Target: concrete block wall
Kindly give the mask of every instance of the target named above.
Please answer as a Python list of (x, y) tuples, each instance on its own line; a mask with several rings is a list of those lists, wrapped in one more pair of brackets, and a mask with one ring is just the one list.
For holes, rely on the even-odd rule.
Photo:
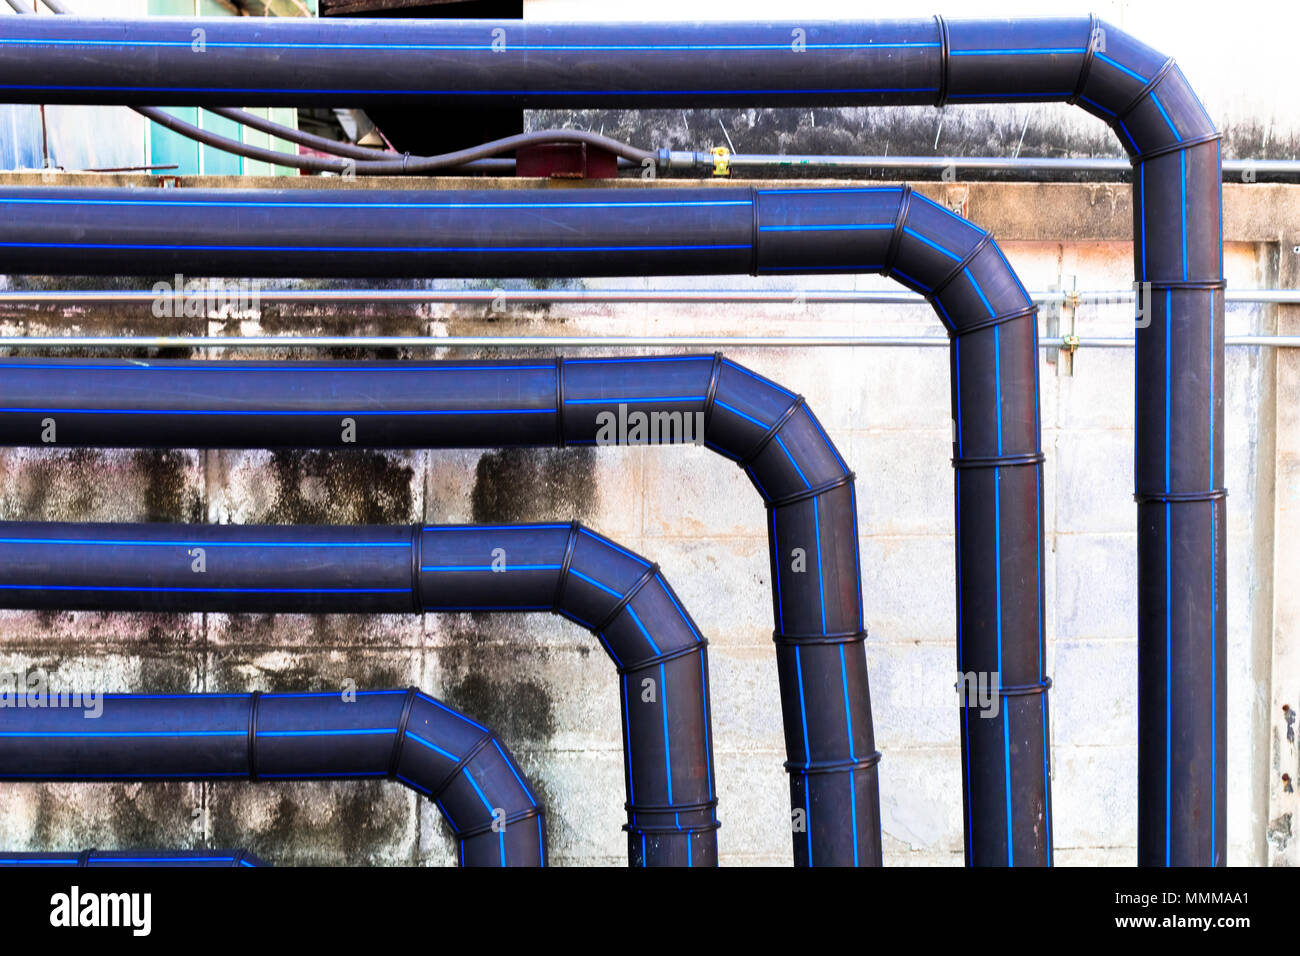
[[(546, 521), (578, 519), (659, 563), (710, 643), (722, 863), (789, 865), (790, 842), (763, 505), (738, 468), (704, 448), (654, 448), (463, 451), (0, 451), (0, 519), (301, 523)], [(56, 687), (127, 691), (309, 690), (417, 685), (493, 727), (511, 746), (545, 802), (551, 863), (621, 865), (625, 859), (621, 739), (614, 667), (590, 635), (556, 616), (471, 614), (414, 616), (174, 615), (0, 612), (0, 675), (45, 668)], [(955, 699), (953, 515), (947, 349), (748, 349), (729, 356), (804, 395), (857, 475), (863, 584), (888, 865), (959, 865), (963, 856), (959, 724)], [(1136, 854), (1136, 599), (1132, 481), (1133, 362), (1130, 351), (1083, 349), (1069, 376), (1040, 361), (1046, 476), (1046, 567), (1056, 862), (1063, 865), (1132, 864)], [(244, 846), (276, 864), (452, 864), (455, 848), (434, 807), (393, 783), (0, 784), (0, 845), (8, 849)], [(1275, 773), (1272, 667), (1296, 637), (1273, 632), (1273, 602), (1294, 616), (1296, 596), (1273, 584), (1274, 352), (1230, 348), (1227, 365), (1227, 450), (1229, 501), (1229, 863), (1266, 863)], [(154, 319), (144, 310), (0, 313), (2, 335), (93, 331), (245, 333), (580, 334), (940, 334), (925, 307), (788, 305), (555, 307), (493, 311), (433, 305), (341, 312), (269, 307), (234, 321)], [(1127, 187), (932, 184), (921, 187), (998, 233), (1011, 262), (1030, 289), (1052, 288), (1073, 275), (1080, 289), (1126, 289), (1131, 283)], [(1230, 287), (1275, 285), (1280, 248), (1249, 213), (1259, 201), (1297, 205), (1296, 188), (1272, 194), (1228, 192), (1231, 224), (1227, 266)], [(593, 287), (893, 288), (877, 276), (620, 280), (586, 283)], [(1130, 333), (1131, 305), (1081, 306), (1076, 325), (1081, 336)], [(1277, 309), (1233, 307), (1230, 334), (1276, 328)], [(437, 357), (499, 357), (503, 350), (440, 351)], [(66, 280), (8, 280), (62, 287)]]

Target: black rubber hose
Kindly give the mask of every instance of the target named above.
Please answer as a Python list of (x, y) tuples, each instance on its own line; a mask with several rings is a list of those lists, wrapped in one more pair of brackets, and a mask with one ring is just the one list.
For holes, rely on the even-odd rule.
[(0, 851), (0, 868), (11, 867), (145, 868), (168, 867), (201, 868), (244, 867), (264, 867), (269, 865), (246, 850), (143, 850), (107, 851), (91, 849), (83, 851), (12, 852)]
[[(580, 525), (377, 527), (36, 523), (0, 522), (0, 606), (11, 608), (269, 613), (391, 613), (481, 611), (554, 611), (595, 633), (618, 669), (626, 758), (629, 861), (636, 866), (715, 866), (717, 821), (710, 732), (707, 643), (655, 565)], [(395, 762), (390, 772), (420, 791), (440, 795), (439, 779), (412, 774)], [(462, 807), (446, 804), (458, 833), (477, 832), (483, 822)], [(362, 767), (366, 751), (348, 752), (311, 772)], [(432, 742), (463, 757), (491, 740)], [(334, 747), (345, 734), (321, 734), (320, 745)], [(371, 704), (401, 706), (387, 691)], [(0, 747), (0, 767), (31, 767), (4, 759), (8, 753)], [(311, 697), (333, 707), (338, 694)], [(420, 714), (437, 703), (420, 695)], [(36, 730), (12, 716), (9, 726)], [(373, 744), (393, 750), (393, 737)], [(308, 710), (324, 719), (335, 713), (326, 711)]]
[[(228, 780), (395, 779), (434, 801), (458, 839), (461, 866), (544, 866), (544, 811), (505, 746), (489, 729), (415, 689), (403, 690), (307, 693), (223, 694), (106, 694), (97, 698), (98, 717), (88, 722), (84, 709), (75, 707), (23, 706), (0, 708), (0, 779), (14, 781)], [(50, 579), (96, 578), (94, 555), (80, 568), (61, 573), (51, 568)], [(128, 562), (130, 552), (99, 548), (109, 563)], [(96, 526), (63, 526), (78, 535)]]

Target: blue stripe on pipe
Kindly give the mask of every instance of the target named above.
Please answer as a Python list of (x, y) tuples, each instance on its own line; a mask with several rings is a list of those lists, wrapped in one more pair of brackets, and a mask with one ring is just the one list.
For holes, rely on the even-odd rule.
[(1171, 489), (1172, 441), (1171, 425), (1172, 399), (1172, 340), (1173, 336), (1172, 289), (1167, 288), (1165, 296), (1165, 389), (1165, 422), (1164, 489), (1167, 494)]
[[(200, 363), (173, 365), (149, 364), (143, 361), (139, 364), (121, 365), (92, 365), (21, 362), (0, 363), (0, 369), (37, 370), (120, 371), (205, 373), (236, 372), (267, 372), (279, 374), (290, 372), (324, 372), (333, 373), (368, 372), (374, 374), (384, 374), (392, 372), (426, 372), (554, 371), (555, 365), (507, 365), (451, 366), (406, 364), (361, 366), (299, 366), (274, 364), (266, 366), (257, 366), (247, 363), (249, 367)], [(203, 298), (204, 289), (193, 293), (193, 298)], [(188, 297), (190, 293), (176, 293)]]
[(656, 574), (655, 580), (660, 586), (663, 592), (668, 598), (698, 643), (704, 642), (702, 636), (689, 616), (679, 602), (661, 575)]
[(932, 288), (926, 284), (902, 271), (895, 266), (891, 266), (891, 272), (895, 275), (900, 277), (906, 281), (922, 289), (927, 293), (933, 292)]
[(936, 297), (932, 301), (933, 306), (937, 309), (946, 328), (950, 330), (955, 330), (955, 324), (943, 304), (940, 298)]
[(849, 468), (830, 439), (824, 428), (815, 416), (810, 413), (806, 413), (806, 416), (821, 437), (826, 447), (832, 454), (844, 474), (848, 474)]
[(624, 609), (634, 623), (641, 632), (656, 656), (662, 653), (660, 649), (636, 613), (630, 602), (624, 606)]
[(396, 732), (397, 727), (389, 727), (385, 728), (331, 729), (309, 730), (257, 731), (256, 737), (275, 738), (296, 738), (338, 736), (354, 736), (388, 734)]
[(816, 224), (794, 225), (767, 225), (758, 227), (760, 232), (801, 232), (824, 231), (849, 231), (892, 230), (892, 224), (883, 224), (853, 223), (849, 224)]
[(819, 593), (818, 593), (822, 633), (827, 633), (826, 616), (826, 607), (824, 585), (822, 545), (820, 530), (818, 499), (815, 495), (812, 499), (814, 522), (814, 534), (816, 542)]
[[(339, 691), (329, 692), (306, 692), (266, 693), (261, 695), (261, 700), (274, 699), (327, 698), (341, 698), (345, 692)], [(347, 692), (354, 696), (386, 696), (405, 695), (407, 690), (373, 690), (371, 691), (355, 691)], [(178, 698), (185, 699), (212, 695), (174, 695)], [(230, 695), (243, 697), (247, 699), (249, 695)]]
[(1217, 826), (1215, 822), (1217, 818), (1215, 811), (1217, 796), (1217, 676), (1217, 504), (1212, 498), (1210, 502), (1211, 510), (1210, 520), (1212, 537), (1210, 578), (1211, 612), (1210, 630), (1211, 642), (1211, 765), (1212, 776), (1210, 792), (1211, 799), (1210, 830), (1210, 865), (1216, 865), (1215, 841)]
[(458, 613), (477, 612), (528, 612), (551, 611), (552, 607), (548, 605), (425, 605), (423, 610), (427, 612)]
[[(596, 533), (591, 531), (585, 527), (580, 527), (579, 532), (606, 546), (611, 548), (636, 562), (643, 567), (649, 568), (650, 564), (645, 559), (625, 549), (611, 541)], [(570, 525), (561, 525), (560, 527), (568, 529)]]
[(960, 356), (962, 337), (956, 337), (953, 342), (952, 351), (954, 363), (954, 385), (953, 390), (956, 407), (955, 433), (955, 439), (957, 447), (957, 456), (961, 458), (962, 450), (962, 421)]
[(1059, 47), (1057, 48), (1013, 48), (991, 49), (951, 50), (949, 55), (954, 57), (963, 56), (1016, 56), (1039, 55), (1085, 54), (1086, 48)]
[(429, 532), (452, 532), (461, 533), (487, 531), (521, 531), (544, 530), (569, 530), (571, 525), (564, 523), (545, 523), (543, 524), (512, 524), (463, 526), (465, 525), (425, 525), (421, 530)]
[(433, 706), (457, 718), (486, 733), (490, 732), (487, 728), (463, 714), (451, 708), (439, 701), (421, 692), (417, 691), (415, 696), (420, 700)]
[(533, 807), (538, 807), (531, 791), (518, 772), (512, 762), (498, 742), (494, 737), (492, 741), (493, 745), (529, 800)]
[[(850, 760), (855, 761), (854, 735), (848, 691), (844, 646), (841, 642), (839, 649), (840, 665), (845, 708), (847, 739), (848, 739)], [(849, 772), (849, 783), (851, 803), (850, 810), (850, 816), (852, 823), (854, 864), (856, 868), (859, 864), (859, 847), (856, 802), (856, 789), (852, 768)]]
[[(628, 682), (626, 674), (620, 674), (620, 681), (622, 685), (623, 710), (624, 750), (627, 771), (629, 803), (635, 807), (635, 792), (631, 756), (630, 735), (629, 731), (630, 709), (628, 702), (627, 686)], [(636, 823), (636, 813), (632, 811), (632, 824)], [(644, 846), (643, 848), (643, 866), (644, 864)]]
[[(530, 210), (611, 208), (616, 209), (639, 208), (679, 208), (751, 206), (751, 199), (723, 200), (638, 200), (618, 201), (456, 202), (377, 202), (279, 201), (179, 199), (97, 199), (14, 198), (0, 195), (0, 205), (47, 205), (211, 208), (255, 208), (325, 209), (466, 210), (526, 209)], [(554, 365), (541, 367), (553, 371)]]
[(1116, 116), (1115, 111), (1111, 110), (1097, 102), (1086, 96), (1080, 95), (1080, 100), (1090, 105), (1104, 113), (1112, 117)]
[(103, 415), (180, 416), (233, 416), (294, 417), (311, 416), (324, 417), (353, 416), (465, 416), (526, 414), (537, 415), (554, 415), (556, 410), (547, 408), (529, 409), (443, 409), (437, 410), (415, 409), (365, 410), (336, 409), (332, 410), (307, 409), (297, 410), (234, 409), (150, 409), (39, 407), (0, 407), (0, 413), (73, 414)]
[(779, 434), (775, 434), (773, 437), (786, 456), (789, 461), (804, 484), (806, 488), (811, 488), (811, 485)]
[(829, 194), (865, 194), (894, 192), (901, 193), (901, 188), (896, 186), (888, 186), (884, 187), (844, 187), (797, 189), (758, 189), (759, 196), (774, 195), (806, 195)]
[[(968, 267), (964, 267), (962, 271), (976, 292), (991, 318), (996, 316), (995, 311), (981, 287), (973, 275)], [(994, 326), (995, 332), (995, 343), (997, 326)]]
[(490, 816), (493, 816), (494, 806), (493, 808), (467, 766), (463, 771), (465, 777), (487, 810)]
[(1141, 278), (1144, 282), (1147, 277), (1147, 234), (1145, 214), (1145, 163), (1140, 163), (1138, 167), (1139, 171), (1139, 197), (1140, 227), (1141, 259)]
[(757, 419), (722, 401), (715, 398), (714, 405), (763, 429), (766, 431), (770, 425)]
[(611, 588), (604, 584), (570, 566), (570, 573), (581, 580), (616, 598), (622, 599), (623, 594), (616, 590)]
[(1135, 140), (1130, 131), (1129, 131), (1125, 122), (1121, 120), (1119, 123), (1120, 128), (1124, 135), (1135, 152), (1140, 152), (1139, 148)]
[(99, 773), (83, 774), (61, 773), (0, 773), (0, 778), (19, 780), (35, 780), (39, 779), (60, 780), (86, 780), (90, 781), (120, 779), (129, 780), (162, 779), (199, 780), (213, 778), (247, 778), (247, 772), (211, 772), (196, 771), (176, 773), (133, 773), (117, 774)]
[[(705, 656), (702, 650), (699, 656), (700, 662), (701, 684), (701, 702), (704, 721), (704, 737), (706, 749), (707, 791), (708, 798), (712, 800), (715, 795), (712, 774), (712, 745), (709, 712), (708, 691), (709, 687), (705, 662)], [(711, 816), (716, 821), (716, 806), (711, 808)]]
[(166, 857), (111, 857), (89, 858), (86, 866), (112, 866), (127, 863), (147, 864), (156, 863), (167, 863), (179, 865), (186, 865), (200, 863), (229, 863), (234, 861), (234, 857), (191, 857), (170, 856)]
[(704, 395), (687, 395), (685, 396), (665, 396), (571, 399), (565, 399), (565, 405), (598, 405), (644, 403), (670, 403), (704, 401), (708, 397)]
[(0, 731), (0, 737), (26, 739), (47, 739), (126, 738), (205, 738), (228, 737), (246, 737), (248, 732), (246, 728), (240, 730), (220, 731), (109, 731), (79, 732), (73, 731)]
[(1172, 531), (1172, 519), (1171, 502), (1165, 501), (1165, 525), (1165, 562), (1166, 606), (1165, 612), (1166, 626), (1166, 717), (1165, 816), (1165, 866), (1171, 866), (1172, 778), (1172, 620), (1173, 616), (1172, 595), (1172, 560), (1171, 553)]
[[(858, 88), (851, 87), (829, 88), (761, 88), (678, 90), (653, 90), (639, 89), (617, 90), (477, 90), (462, 88), (434, 90), (428, 89), (369, 89), (218, 87), (69, 85), (34, 84), (3, 84), (0, 90), (15, 90), (75, 92), (201, 93), (290, 95), (321, 95), (340, 96), (363, 95), (392, 96), (498, 96), (511, 97), (564, 96), (606, 96), (610, 97), (653, 96), (682, 97), (749, 95), (761, 94), (768, 95), (930, 93), (939, 91), (935, 86), (913, 87)], [(1064, 97), (1073, 94), (1068, 91), (1055, 94), (1044, 94)]]
[(460, 758), (454, 754), (439, 746), (419, 735), (409, 730), (405, 730), (405, 736), (411, 739), (454, 763), (458, 763)]
[(794, 393), (780, 385), (724, 357), (721, 363), (726, 367), (750, 378), (778, 392), (791, 399), (796, 397)]
[(490, 565), (450, 565), (448, 566), (421, 566), (419, 570), (423, 573), (450, 572), (482, 572), (505, 573), (524, 570), (537, 571), (559, 570), (561, 565), (521, 565), (507, 566), (497, 569)]
[(797, 274), (825, 273), (840, 274), (854, 274), (868, 272), (879, 272), (882, 268), (881, 264), (844, 264), (829, 266), (813, 266), (809, 265), (789, 266), (764, 266), (760, 268), (760, 274), (792, 273)]
[(542, 819), (542, 815), (538, 813), (537, 818), (539, 849), (539, 855), (540, 865), (546, 866), (545, 853), (545, 843)]
[(1153, 91), (1151, 94), (1152, 101), (1177, 142), (1182, 142), (1182, 138), (1173, 122), (1166, 111), (1157, 94)]
[(960, 261), (961, 257), (955, 254), (940, 244), (929, 239), (910, 227), (905, 226), (903, 230), (905, 234), (909, 235), (926, 245), (934, 249), (949, 258), (955, 261)]
[[(435, 803), (455, 835), (459, 836), (460, 831), (449, 812), (448, 812), (441, 799), (437, 799)], [(461, 859), (461, 865), (464, 866), (463, 857), (463, 840), (460, 841)]]
[(1095, 52), (1095, 58), (1120, 71), (1131, 77), (1144, 85), (1149, 82), (1148, 78), (1137, 72), (1121, 64), (1112, 58), (1100, 52)]
[(949, 100), (968, 100), (980, 102), (994, 102), (1014, 100), (1045, 100), (1062, 99), (1073, 96), (1073, 91), (1044, 91), (1038, 92), (989, 94), (980, 93), (972, 94), (949, 94)]
[(36, 866), (40, 865), (63, 866), (75, 866), (80, 865), (81, 860), (77, 858), (67, 859), (44, 859), (0, 858), (0, 865), (25, 866), (29, 865)]
[(241, 593), (264, 594), (334, 594), (409, 593), (410, 588), (195, 588), (161, 587), (98, 586), (58, 585), (24, 585), (2, 584), (0, 589), (11, 590), (47, 590), (70, 591), (111, 592), (192, 593)]
[(770, 501), (772, 497), (767, 491), (759, 479), (751, 466), (746, 466), (745, 472), (759, 491), (765, 501)]
[[(564, 359), (564, 367), (579, 365), (605, 365), (680, 362), (713, 362), (713, 356), (654, 356), (626, 358)], [(548, 365), (546, 369), (554, 372), (555, 365)], [(603, 290), (612, 292), (623, 291), (641, 291), (639, 290)], [(716, 290), (725, 292), (727, 290)]]
[(469, 253), (535, 253), (614, 252), (698, 251), (749, 250), (752, 244), (693, 244), (586, 246), (472, 246), (450, 247), (422, 246), (318, 246), (302, 244), (277, 246), (263, 245), (148, 244), (136, 243), (80, 243), (0, 242), (0, 247), (42, 249), (90, 249), (142, 251), (329, 252), (352, 253), (427, 253), (446, 254)]
[(259, 778), (292, 780), (301, 779), (326, 779), (337, 780), (358, 778), (381, 777), (387, 776), (387, 771), (368, 771), (346, 772), (326, 771), (328, 772), (265, 774), (259, 774)]
[(594, 626), (587, 626), (587, 629), (595, 633), (604, 648), (618, 668), (622, 669), (624, 665), (618, 656), (613, 650), (611, 645), (603, 633), (595, 630)]
[(553, 609), (554, 612), (577, 624), (590, 631), (594, 631), (595, 625), (566, 609), (557, 607)]
[(811, 764), (812, 757), (808, 734), (805, 697), (802, 676), (800, 648), (796, 643), (795, 649), (796, 677), (799, 695), (805, 762), (803, 780), (806, 840), (809, 866), (813, 866), (813, 856), (811, 830), (811, 783), (805, 771)]
[[(668, 802), (670, 806), (674, 801), (673, 792), (673, 779), (666, 691), (667, 687), (665, 662), (660, 662), (659, 666), (660, 678), (660, 689), (663, 738), (665, 753), (665, 772)], [(680, 824), (679, 814), (675, 812), (674, 816), (679, 828)]]
[(768, 508), (768, 516), (769, 530), (774, 564), (773, 571), (773, 586), (775, 594), (777, 626), (780, 631), (784, 631), (784, 621), (781, 586), (781, 577), (783, 561), (780, 551), (776, 527), (774, 510)]
[[(324, 50), (474, 52), (498, 54), (552, 52), (670, 52), (792, 50), (791, 43), (687, 44), (541, 44), (513, 43), (496, 49), (492, 44), (348, 43), (297, 41), (291, 42), (262, 42), (208, 41), (205, 48), (251, 49)], [(3, 38), (0, 44), (36, 47), (60, 45), (73, 46), (105, 46), (115, 48), (193, 48), (193, 40), (103, 40), (72, 38)], [(804, 50), (858, 50), (939, 48), (941, 43), (930, 41), (907, 41), (879, 43), (869, 41), (862, 43), (804, 43)]]
[[(996, 603), (997, 655), (999, 679), (1000, 685), (1003, 673), (1003, 632), (1000, 523), (1001, 468), (994, 467), (994, 496), (995, 592)], [(1014, 851), (1012, 806), (1010, 744), (1010, 715), (1003, 706), (1000, 710), (1004, 741), (1004, 758), (1006, 805), (1008, 866), (1014, 866)], [(997, 421), (997, 455), (1003, 455), (1002, 387), (1000, 363), (999, 327), (994, 325), (993, 347), (995, 363), (995, 382)]]
[(426, 795), (432, 795), (432, 791), (411, 779), (399, 773), (394, 772), (394, 776), (398, 780)]
[[(955, 535), (957, 602), (957, 649), (959, 668), (959, 677), (964, 680), (966, 674), (964, 652), (964, 615), (961, 601), (962, 591), (962, 573), (961, 550), (962, 546), (961, 489), (961, 469), (954, 469), (955, 493), (954, 497), (956, 514)], [(964, 792), (963, 800), (966, 817), (966, 831), (968, 835), (965, 848), (967, 865), (973, 865), (974, 831), (970, 764), (969, 717), (969, 699), (963, 688), (959, 696), (962, 715)], [(960, 345), (959, 338), (954, 344), (954, 354)]]
[(857, 512), (856, 492), (853, 483), (849, 481), (850, 509), (852, 524), (852, 536), (854, 555), (853, 562), (853, 578), (856, 592), (857, 612), (857, 626), (859, 630), (864, 630), (864, 618), (862, 602), (862, 590), (860, 582), (861, 564), (859, 550), (859, 532)]
[(961, 216), (954, 213), (939, 203), (918, 192), (912, 192), (912, 201), (919, 201), (933, 208), (945, 218), (965, 227), (977, 236), (982, 237), (986, 231)]
[(739, 456), (727, 450), (722, 448), (711, 441), (705, 440), (704, 446), (718, 453), (732, 461), (737, 462), (741, 461)]
[[(1042, 476), (1041, 465), (1035, 465), (1035, 522), (1037, 543), (1036, 548), (1036, 572), (1038, 591), (1038, 632), (1037, 636), (1038, 662), (1038, 672), (1040, 679), (1045, 677), (1044, 670), (1045, 623), (1043, 605), (1044, 585), (1042, 567), (1042, 555), (1043, 539), (1041, 527), (1041, 488)], [(1049, 754), (1049, 746), (1046, 734), (1047, 716), (1047, 696), (1045, 692), (1040, 695), (1040, 715), (1044, 779), (1046, 832), (1045, 836), (1047, 865), (1052, 866), (1052, 841)], [(1035, 334), (1035, 349), (1037, 343)]]
[(1188, 278), (1188, 241), (1187, 214), (1187, 189), (1186, 150), (1179, 151), (1180, 169), (1180, 184), (1181, 190), (1180, 197), (1182, 237), (1182, 278), (1185, 282)]
[(309, 549), (332, 548), (410, 548), (410, 542), (280, 542), (258, 541), (192, 541), (129, 539), (40, 538), (39, 538), (2, 537), (0, 544), (104, 546), (121, 547), (147, 547), (270, 548)]

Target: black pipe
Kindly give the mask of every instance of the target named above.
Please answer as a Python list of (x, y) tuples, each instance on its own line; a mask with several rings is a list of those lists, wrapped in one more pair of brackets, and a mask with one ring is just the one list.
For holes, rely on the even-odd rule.
[[(655, 565), (577, 524), (497, 526), (370, 527), (39, 523), (0, 522), (0, 606), (9, 608), (290, 613), (391, 613), (475, 611), (554, 611), (595, 633), (619, 670), (628, 798), (628, 847), (631, 866), (716, 865), (716, 800), (713, 782), (706, 643)], [(344, 753), (324, 770), (359, 765), (364, 754)], [(489, 740), (437, 744), (460, 755)], [(437, 792), (436, 781), (417, 776), (415, 789)], [(463, 832), (468, 825), (461, 807), (451, 815)]]
[(191, 850), (185, 851), (149, 850), (108, 851), (91, 849), (83, 851), (15, 852), (0, 851), (0, 867), (43, 867), (56, 868), (67, 867), (90, 868), (116, 867), (127, 868), (179, 867), (194, 868), (249, 867), (264, 867), (269, 865), (244, 849), (228, 850)]
[[(1135, 165), (1135, 273), (1153, 292), (1141, 312), (1137, 337), (1136, 489), (1139, 502), (1139, 862), (1146, 864), (1221, 864), (1225, 838), (1225, 556), (1222, 472), (1222, 343), (1224, 323), (1219, 135), (1175, 63), (1108, 24), (1091, 19), (737, 24), (596, 24), (453, 22), (131, 21), (128, 31), (121, 22), (18, 17), (0, 22), (8, 54), (0, 63), (0, 85), (15, 102), (330, 103), (389, 102), (512, 107), (914, 104), (957, 102), (1064, 101), (1078, 104), (1113, 128)], [(679, 244), (675, 254), (641, 247), (628, 273), (752, 271), (726, 240), (704, 256), (687, 254), (690, 236), (666, 227), (654, 235)], [(592, 252), (568, 250), (568, 262), (534, 247), (522, 256), (498, 251), (482, 269), (496, 274), (597, 273)], [(395, 269), (413, 274), (482, 274), (461, 256), (428, 250)], [(380, 255), (351, 250), (351, 265), (320, 248), (308, 256), (333, 275), (386, 274)], [(50, 272), (48, 255), (27, 257), (14, 246), (9, 267)], [(190, 30), (199, 22), (207, 32), (205, 56), (192, 55)], [(148, 256), (156, 272), (171, 268), (177, 249)], [(89, 272), (112, 271), (123, 259), (87, 263)], [(198, 272), (227, 271), (228, 251)], [(826, 264), (812, 262), (788, 271), (815, 271)], [(629, 218), (630, 235), (645, 236)]]
[[(412, 687), (406, 690), (273, 694), (103, 694), (101, 714), (89, 722), (84, 711), (74, 707), (21, 706), (0, 709), (0, 779), (16, 781), (230, 780), (395, 779), (434, 801), (457, 837), (461, 866), (544, 866), (544, 812), (504, 744), (487, 728)], [(68, 542), (69, 559), (64, 573), (50, 572), (54, 579), (95, 578), (95, 558)], [(111, 563), (125, 563), (128, 552), (99, 548)], [(78, 534), (93, 534), (94, 526), (61, 526)], [(35, 526), (57, 533), (58, 526)]]
[[(798, 863), (879, 863), (880, 853), (877, 769), (865, 662), (855, 500), (851, 472), (801, 397), (720, 356), (663, 356), (651, 358), (377, 363), (194, 362), (137, 360), (0, 359), (0, 445), (33, 445), (52, 422), (57, 443), (70, 446), (327, 447), (428, 447), (580, 445), (699, 441), (743, 467), (767, 503), (779, 671), (793, 806), (804, 813), (806, 828), (794, 834)], [(1044, 766), (1045, 699), (1016, 694), (1010, 700), (1011, 728), (992, 718), (963, 721), (975, 748), (963, 760), (972, 795), (966, 813), (971, 860), (989, 863), (1006, 861), (1007, 796), (1004, 739), (1014, 732), (1012, 812), (1019, 861), (1043, 861), (1051, 846), (1041, 826), (1048, 786)], [(962, 584), (959, 621), (973, 614), (995, 618), (981, 592), (998, 572), (987, 531), (1001, 512), (1038, 511), (1037, 486), (1005, 478), (1001, 505), (978, 498), (982, 485), (962, 479)], [(999, 537), (1014, 574), (1004, 573), (1001, 592), (1008, 608), (1037, 608), (1036, 524), (1008, 522)], [(998, 379), (979, 370), (992, 361), (986, 343), (960, 346), (961, 420), (976, 442), (991, 431), (975, 412)], [(1014, 686), (1039, 682), (1040, 629), (1037, 620), (1003, 631)], [(964, 670), (996, 669), (997, 635), (990, 626), (962, 626)], [(1014, 391), (1033, 370), (1031, 355), (1024, 362), (1007, 358), (1001, 401), (1009, 413), (1024, 408)], [(902, 260), (929, 246), (905, 232)], [(1022, 423), (1010, 449), (1017, 453), (1036, 434)], [(1005, 326), (1027, 333), (1025, 313)], [(899, 201), (898, 190), (876, 190), (877, 198)], [(975, 232), (946, 213), (935, 220)], [(931, 205), (918, 202), (916, 230)], [(1001, 339), (1011, 356), (1018, 341)], [(346, 419), (356, 426), (345, 443)]]

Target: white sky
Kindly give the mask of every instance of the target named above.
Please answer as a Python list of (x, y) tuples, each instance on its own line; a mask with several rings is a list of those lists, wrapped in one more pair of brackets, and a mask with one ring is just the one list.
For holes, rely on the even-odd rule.
[(1195, 0), (1005, 0), (933, 0), (925, 5), (874, 2), (865, 0), (758, 0), (649, 0), (619, 4), (606, 0), (525, 0), (525, 18), (540, 20), (790, 20), (794, 9), (801, 19), (865, 19), (922, 18), (938, 12), (949, 18), (1086, 16), (1093, 12), (1163, 53), (1174, 56), (1218, 124), (1252, 115), (1283, 128), (1300, 129), (1300, 103), (1296, 46), (1300, 39), (1300, 0), (1253, 0), (1237, 5)]

